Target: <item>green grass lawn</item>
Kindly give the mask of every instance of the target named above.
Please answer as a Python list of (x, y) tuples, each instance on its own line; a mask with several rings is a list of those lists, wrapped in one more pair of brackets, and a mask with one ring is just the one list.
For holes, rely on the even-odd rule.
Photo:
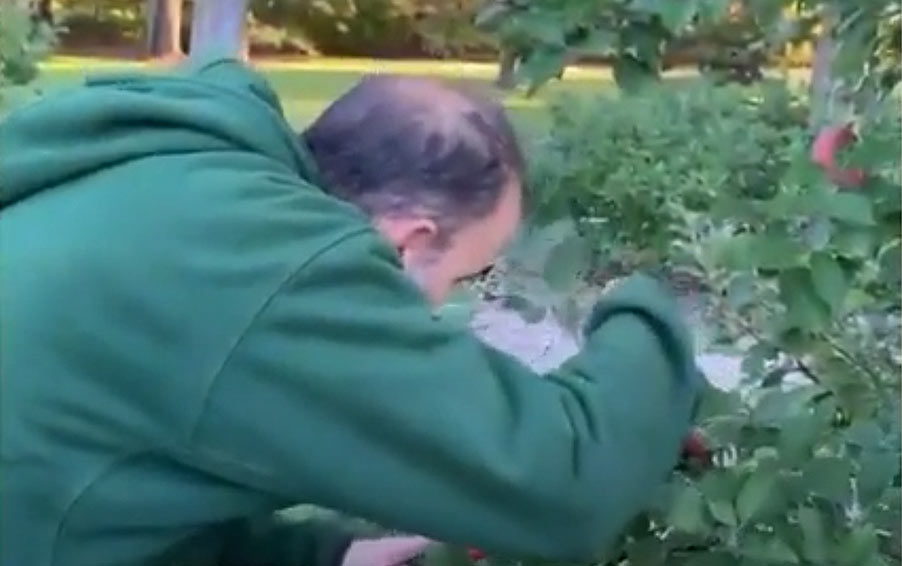
[[(394, 73), (436, 77), (480, 90), (491, 96), (501, 99), (510, 112), (519, 130), (535, 131), (545, 125), (547, 103), (562, 92), (580, 93), (611, 92), (615, 87), (610, 71), (604, 68), (571, 67), (567, 69), (564, 80), (551, 82), (532, 98), (525, 97), (522, 92), (503, 92), (494, 88), (492, 83), (496, 70), (496, 64), (456, 61), (376, 60), (358, 59), (315, 58), (305, 59), (255, 62), (255, 66), (267, 76), (279, 94), (289, 120), (300, 128), (314, 118), (331, 102), (353, 85), (364, 75), (372, 73)], [(39, 79), (28, 87), (5, 92), (6, 98), (0, 114), (28, 100), (36, 89), (41, 92), (52, 92), (65, 87), (76, 85), (88, 74), (141, 70), (147, 66), (140, 62), (61, 56), (44, 62)], [(680, 83), (695, 80), (697, 76), (693, 70), (677, 70), (667, 73), (665, 80), (672, 83)]]
[[(499, 91), (491, 85), (496, 69), (495, 64), (452, 61), (399, 61), (318, 58), (293, 61), (265, 61), (254, 64), (265, 74), (279, 94), (288, 117), (293, 124), (302, 127), (363, 76), (372, 73), (394, 73), (436, 77), (475, 88), (502, 100), (520, 128), (540, 127), (545, 121), (547, 102), (561, 92), (598, 92), (612, 89), (614, 85), (610, 72), (606, 69), (576, 67), (568, 69), (564, 80), (551, 83), (533, 98), (527, 98), (521, 92), (509, 93)], [(40, 78), (27, 88), (16, 89), (7, 95), (6, 109), (13, 108), (27, 100), (35, 88), (41, 92), (51, 92), (76, 84), (88, 74), (140, 70), (146, 66), (142, 63), (90, 58), (58, 57), (43, 63)]]

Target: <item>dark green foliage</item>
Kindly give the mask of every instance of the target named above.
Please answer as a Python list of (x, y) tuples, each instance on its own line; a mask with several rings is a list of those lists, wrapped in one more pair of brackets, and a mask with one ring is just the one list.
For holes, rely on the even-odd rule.
[(29, 12), (12, 3), (2, 3), (0, 7), (0, 87), (7, 85), (20, 85), (28, 83), (36, 77), (38, 72), (37, 63), (48, 51), (52, 45), (53, 35), (52, 31), (46, 23), (38, 20)]
[(4, 92), (8, 87), (25, 85), (35, 79), (38, 74), (38, 63), (52, 48), (54, 40), (53, 30), (47, 22), (41, 20), (31, 13), (12, 3), (0, 3), (0, 106), (3, 105)]
[(656, 89), (644, 95), (623, 99), (607, 96), (562, 99), (551, 108), (554, 122), (551, 134), (535, 153), (532, 185), (541, 190), (536, 220), (540, 223), (555, 219), (566, 211), (577, 221), (580, 233), (592, 243), (597, 269), (657, 265), (674, 260), (681, 252), (679, 247), (694, 215), (713, 217), (754, 212), (743, 201), (762, 202), (773, 197), (789, 164), (788, 148), (803, 134), (804, 109), (777, 85), (752, 94), (739, 88), (722, 89), (703, 85), (682, 89)]
[(665, 67), (665, 54), (691, 47), (701, 70), (714, 73), (720, 79), (749, 83), (763, 78), (762, 67), (779, 55), (787, 46), (812, 39), (825, 12), (837, 13), (839, 20), (828, 28), (838, 41), (833, 64), (835, 74), (847, 75), (852, 68), (856, 74), (866, 62), (869, 69), (865, 81), (853, 87), (856, 95), (888, 90), (900, 81), (900, 2), (893, 0), (862, 2), (855, 0), (682, 0), (611, 0), (600, 2), (580, 0), (490, 0), (483, 9), (478, 22), (482, 28), (496, 35), (499, 41), (517, 52), (521, 64), (519, 78), (532, 91), (559, 74), (563, 68), (577, 57), (601, 57), (613, 59), (615, 77), (623, 89), (633, 93), (646, 84), (654, 83)]
[[(665, 485), (655, 507), (628, 529), (606, 566), (776, 564), (872, 566), (899, 564), (900, 446), (900, 289), (880, 258), (899, 246), (897, 204), (894, 224), (877, 222), (882, 186), (900, 187), (899, 155), (901, 123), (895, 107), (885, 108), (873, 122), (862, 122), (862, 146), (853, 153), (870, 156), (870, 181), (858, 192), (838, 191), (809, 162), (806, 139), (798, 124), (794, 106), (735, 89), (705, 89), (656, 93), (638, 99), (570, 101), (555, 114), (555, 128), (538, 153), (542, 160), (533, 182), (551, 186), (538, 211), (545, 222), (572, 217), (580, 231), (562, 240), (544, 265), (555, 264), (544, 276), (552, 290), (573, 288), (555, 279), (568, 272), (573, 279), (588, 271), (586, 256), (576, 252), (588, 243), (596, 250), (595, 259), (636, 258), (649, 263), (666, 260), (679, 269), (691, 272), (703, 283), (707, 313), (725, 342), (743, 357), (743, 387), (738, 391), (707, 390), (696, 419), (714, 455), (711, 467), (681, 466)], [(734, 173), (755, 162), (765, 169), (752, 185)], [(849, 233), (872, 244), (848, 246)], [(510, 304), (533, 305), (527, 292)], [(490, 566), (506, 566), (518, 563), (490, 558)], [(773, 122), (762, 117), (769, 112), (784, 118)]]
[[(861, 188), (837, 188), (811, 160), (806, 108), (783, 88), (765, 85), (755, 89), (706, 86), (685, 90), (650, 88), (618, 98), (570, 98), (555, 106), (551, 134), (536, 144), (532, 185), (537, 188), (536, 235), (554, 233), (558, 243), (537, 262), (529, 237), (520, 244), (511, 262), (529, 265), (529, 270), (514, 271), (506, 288), (518, 290), (508, 303), (527, 308), (550, 303), (560, 318), (579, 321), (580, 314), (560, 316), (573, 302), (574, 290), (594, 284), (591, 274), (642, 267), (691, 276), (697, 283), (702, 314), (718, 342), (743, 358), (739, 391), (707, 391), (696, 420), (714, 454), (710, 468), (684, 465), (675, 470), (652, 509), (626, 531), (619, 546), (600, 564), (626, 566), (782, 565), (900, 565), (900, 380), (902, 373), (899, 268), (902, 123), (897, 103), (883, 91), (851, 118), (859, 139), (840, 159), (843, 166), (862, 167), (868, 174)], [(537, 294), (535, 282), (516, 280), (528, 271), (543, 276), (546, 286)], [(871, 80), (873, 68), (863, 65), (845, 76)], [(489, 559), (492, 566), (514, 563)], [(550, 291), (559, 301), (541, 295)]]

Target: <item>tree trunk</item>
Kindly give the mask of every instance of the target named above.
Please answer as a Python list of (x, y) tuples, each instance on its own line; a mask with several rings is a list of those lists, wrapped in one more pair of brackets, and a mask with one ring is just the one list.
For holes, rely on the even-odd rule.
[(48, 24), (53, 25), (53, 17), (52, 0), (40, 0), (37, 5), (37, 17)]
[(147, 7), (147, 26), (146, 30), (147, 52), (150, 57), (159, 58), (166, 58), (177, 57), (182, 54), (180, 36), (183, 0), (148, 0)]
[(248, 55), (248, 41), (246, 33), (246, 22), (249, 0), (195, 0), (193, 13), (190, 46), (191, 58), (212, 55), (237, 57), (247, 61)]
[(508, 90), (514, 88), (516, 84), (515, 70), (517, 58), (516, 53), (510, 49), (502, 48), (500, 54), (498, 74), (496, 80), (496, 86), (502, 89)]
[(832, 65), (836, 55), (837, 46), (833, 31), (839, 20), (839, 15), (833, 6), (825, 5), (821, 17), (821, 23), (822, 29), (816, 41), (812, 65), (810, 89), (810, 103), (809, 128), (813, 133), (825, 126), (838, 121), (845, 121), (851, 114), (851, 103), (849, 89), (839, 81), (832, 71)]

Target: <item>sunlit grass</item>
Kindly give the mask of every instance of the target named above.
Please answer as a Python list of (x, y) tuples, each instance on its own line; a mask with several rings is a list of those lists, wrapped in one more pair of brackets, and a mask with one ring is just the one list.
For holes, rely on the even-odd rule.
[[(535, 96), (528, 98), (521, 91), (507, 92), (496, 89), (492, 83), (498, 66), (490, 62), (473, 62), (450, 60), (383, 60), (352, 58), (317, 58), (268, 59), (254, 62), (253, 66), (265, 75), (280, 96), (287, 118), (299, 128), (310, 122), (334, 100), (367, 74), (387, 73), (428, 76), (463, 84), (501, 100), (511, 113), (512, 118), (519, 129), (541, 128), (547, 121), (547, 103), (563, 92), (588, 94), (610, 91), (614, 88), (613, 76), (608, 68), (572, 66), (567, 69), (563, 80), (551, 82)], [(13, 108), (31, 97), (32, 92), (49, 93), (76, 85), (88, 75), (121, 72), (130, 72), (159, 69), (157, 65), (145, 62), (85, 57), (57, 56), (41, 64), (42, 72), (37, 81), (25, 89), (16, 89), (6, 94), (6, 109)], [(693, 69), (677, 69), (667, 73), (664, 79), (678, 84), (693, 81), (698, 76)]]
[[(545, 123), (547, 102), (560, 92), (598, 92), (611, 89), (614, 83), (608, 69), (576, 67), (568, 69), (564, 80), (554, 82), (534, 97), (526, 97), (521, 91), (509, 92), (499, 91), (492, 83), (498, 68), (492, 63), (456, 61), (347, 59), (341, 58), (297, 58), (261, 61), (252, 63), (270, 82), (279, 95), (287, 117), (294, 124), (301, 127), (313, 119), (333, 101), (367, 74), (386, 73), (434, 77), (468, 86), (500, 100), (509, 110), (519, 129), (538, 127)], [(10, 107), (26, 99), (32, 90), (48, 93), (76, 85), (87, 75), (121, 72), (136, 72), (159, 69), (157, 65), (145, 62), (83, 57), (59, 56), (44, 62), (41, 66), (42, 73), (38, 80), (27, 88), (12, 93)]]

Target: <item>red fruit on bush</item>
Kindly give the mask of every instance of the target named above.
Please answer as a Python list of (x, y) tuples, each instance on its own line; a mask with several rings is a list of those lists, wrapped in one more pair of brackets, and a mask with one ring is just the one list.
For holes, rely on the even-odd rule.
[(711, 452), (703, 435), (698, 429), (692, 429), (683, 442), (682, 449), (682, 458), (698, 460), (706, 462), (710, 460), (711, 456)]
[(485, 553), (477, 549), (471, 548), (467, 550), (468, 557), (474, 562), (480, 561), (486, 557)]
[(839, 186), (852, 188), (861, 186), (865, 180), (865, 172), (858, 168), (841, 169), (836, 164), (836, 154), (842, 149), (857, 140), (851, 124), (824, 127), (816, 136), (811, 151), (811, 160), (822, 168), (830, 180)]

